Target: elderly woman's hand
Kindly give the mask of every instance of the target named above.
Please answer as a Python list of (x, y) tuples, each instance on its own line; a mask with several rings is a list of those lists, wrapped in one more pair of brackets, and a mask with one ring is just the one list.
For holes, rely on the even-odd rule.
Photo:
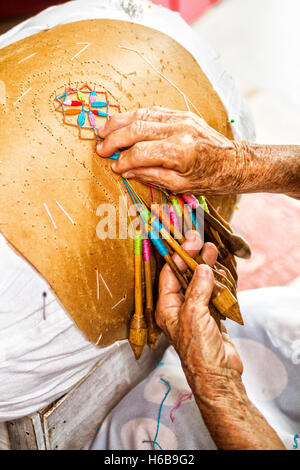
[[(243, 367), (239, 356), (224, 327), (220, 332), (209, 312), (208, 306), (212, 291), (214, 280), (213, 273), (209, 266), (203, 264), (197, 268), (184, 297), (180, 289), (180, 285), (168, 265), (165, 265), (161, 273), (159, 283), (159, 296), (156, 312), (156, 318), (157, 322), (177, 351), (181, 360), (182, 366), (200, 411), (208, 429), (218, 448), (223, 449), (284, 449), (283, 444), (275, 432), (248, 398), (241, 379)], [(183, 246), (191, 256), (195, 256), (203, 245), (198, 232), (187, 232), (185, 244)], [(217, 257), (217, 250), (213, 244), (207, 243), (202, 248), (202, 257), (208, 265), (213, 266)], [(188, 268), (179, 256), (175, 253), (174, 260), (183, 272)]]
[(98, 130), (99, 136), (105, 140), (97, 145), (97, 153), (103, 157), (108, 157), (119, 149), (128, 149), (122, 151), (119, 159), (112, 164), (113, 170), (127, 178), (134, 177), (143, 181), (160, 184), (175, 192), (192, 192), (196, 194), (224, 194), (234, 192), (239, 192), (239, 173), (243, 167), (241, 160), (242, 144), (231, 141), (210, 127), (205, 120), (190, 112), (177, 111), (155, 107), (148, 109), (141, 109), (112, 116), (105, 126)]
[[(184, 296), (181, 291), (180, 285), (167, 263), (162, 270), (159, 281), (159, 297), (156, 309), (156, 321), (164, 332), (179, 354), (185, 371), (192, 379), (195, 374), (199, 377), (204, 377), (206, 381), (209, 375), (218, 376), (219, 382), (223, 377), (227, 380), (240, 378), (243, 368), (240, 358), (223, 325), (221, 333), (214, 319), (210, 314), (208, 306), (214, 283), (214, 278), (212, 270), (208, 265), (213, 266), (217, 258), (217, 248), (211, 243), (205, 243), (202, 249), (202, 256), (207, 265), (199, 265)], [(191, 256), (197, 255), (202, 245), (202, 241), (197, 231), (191, 231), (186, 234), (187, 239), (182, 246)], [(174, 259), (179, 268), (184, 272), (188, 268), (181, 258), (175, 253)]]

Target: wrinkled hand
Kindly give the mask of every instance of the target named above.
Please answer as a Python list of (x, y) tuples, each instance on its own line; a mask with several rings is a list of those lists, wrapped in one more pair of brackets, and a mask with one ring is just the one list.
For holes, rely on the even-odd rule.
[[(224, 325), (220, 333), (215, 321), (210, 315), (208, 306), (213, 288), (214, 279), (212, 269), (207, 265), (198, 265), (184, 297), (180, 291), (180, 286), (169, 266), (165, 265), (161, 272), (159, 284), (159, 298), (156, 313), (157, 322), (164, 331), (179, 354), (184, 372), (204, 421), (211, 436), (219, 449), (230, 450), (262, 450), (285, 449), (284, 445), (274, 430), (248, 398), (241, 379), (243, 367), (237, 351), (227, 334)], [(191, 256), (195, 256), (203, 245), (198, 233), (193, 231), (187, 233), (184, 248)], [(214, 245), (206, 242), (202, 250), (202, 256), (208, 265), (213, 266), (217, 257), (217, 251)], [(179, 255), (174, 255), (174, 261), (184, 273), (186, 267)]]
[[(212, 270), (206, 265), (200, 265), (196, 270), (184, 297), (180, 290), (180, 284), (168, 265), (165, 265), (160, 274), (159, 287), (159, 297), (156, 310), (156, 320), (180, 356), (186, 375), (193, 377), (197, 376), (206, 381), (209, 374), (220, 376), (241, 376), (243, 368), (240, 358), (223, 325), (220, 333), (215, 321), (210, 314), (208, 307), (213, 288), (214, 278)], [(198, 233), (190, 230), (187, 234), (187, 239), (183, 246), (188, 253), (194, 257), (202, 246), (202, 242)], [(213, 267), (217, 257), (216, 247), (210, 243), (205, 243), (202, 252), (202, 256), (206, 263)], [(183, 273), (188, 268), (178, 255), (174, 255), (174, 260)]]
[(118, 150), (123, 149), (119, 158), (112, 165), (113, 170), (127, 178), (135, 178), (145, 182), (150, 182), (162, 185), (174, 192), (192, 192), (196, 194), (225, 194), (238, 192), (243, 166), (243, 144), (231, 141), (210, 127), (205, 120), (190, 112), (177, 111), (156, 107), (148, 109), (141, 109), (112, 116), (103, 127), (98, 130), (99, 136), (105, 140), (97, 145), (97, 153), (103, 157), (108, 157)]

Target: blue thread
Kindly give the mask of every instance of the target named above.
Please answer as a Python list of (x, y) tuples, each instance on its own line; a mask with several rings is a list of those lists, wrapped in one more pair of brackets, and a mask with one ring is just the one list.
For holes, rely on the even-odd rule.
[(64, 97), (64, 101), (63, 99), (64, 102), (67, 97), (67, 94), (65, 93), (60, 96), (56, 98), (59, 99), (60, 99)]
[(109, 115), (107, 113), (97, 110), (95, 111), (97, 111), (97, 115), (101, 117), (106, 117)]
[[(129, 185), (127, 181), (122, 177), (123, 182), (125, 185), (128, 191), (129, 192), (134, 204), (135, 204), (137, 210), (141, 217), (144, 222), (145, 223), (149, 221), (147, 219), (146, 221), (143, 213), (145, 210), (145, 208), (140, 202), (133, 192)], [(141, 206), (143, 210), (140, 209)]]
[(116, 152), (109, 157), (109, 158), (115, 160), (119, 158), (120, 154), (120, 152)]
[(159, 362), (156, 367), (158, 367), (165, 364), (164, 362)]
[(78, 117), (78, 124), (81, 128), (84, 125), (85, 121), (85, 111), (83, 106), (82, 105), (82, 110)]
[(96, 101), (90, 104), (92, 105), (90, 106), (95, 107), (107, 107), (107, 103), (105, 102), (100, 101)]
[(151, 222), (151, 226), (156, 230), (159, 232), (163, 227), (160, 221), (158, 221), (160, 220), (156, 218)]
[(170, 253), (169, 252), (167, 248), (166, 248), (163, 242), (159, 237), (158, 232), (154, 231), (156, 230), (151, 230), (148, 234), (149, 239), (150, 239), (159, 252), (161, 256), (164, 256)]
[(157, 427), (155, 436), (153, 441), (149, 440), (145, 440), (141, 442), (143, 443), (150, 442), (152, 443), (152, 448), (155, 449), (155, 445), (157, 445), (161, 451), (162, 450), (163, 450), (156, 440), (158, 435), (160, 422), (162, 409), (164, 403), (167, 397), (171, 390), (171, 387), (169, 383), (165, 380), (161, 378), (159, 379), (166, 384), (169, 387), (160, 405), (157, 422)]
[(191, 210), (190, 215), (191, 219), (193, 224), (197, 231), (198, 227), (198, 223), (194, 212), (192, 211)]
[(298, 434), (294, 434), (294, 439), (295, 445), (294, 443), (293, 448), (298, 448), (297, 438), (298, 440), (300, 437)]

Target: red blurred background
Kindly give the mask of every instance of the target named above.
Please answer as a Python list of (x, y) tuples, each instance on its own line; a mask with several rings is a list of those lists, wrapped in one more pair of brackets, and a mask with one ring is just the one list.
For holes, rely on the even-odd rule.
[[(12, 2), (1, 0), (0, 14), (0, 18), (8, 18), (34, 14), (50, 6), (65, 3), (63, 0), (15, 0)], [(183, 18), (189, 23), (190, 23), (200, 16), (209, 6), (220, 0), (153, 0), (153, 3), (162, 5), (175, 11), (179, 11)]]

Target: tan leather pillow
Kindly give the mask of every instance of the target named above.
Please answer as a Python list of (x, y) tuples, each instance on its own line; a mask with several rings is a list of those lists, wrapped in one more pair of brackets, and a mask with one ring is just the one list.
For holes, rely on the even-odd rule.
[[(0, 79), (5, 86), (5, 99), (0, 102), (0, 199), (1, 209), (0, 230), (13, 248), (30, 263), (47, 281), (63, 306), (90, 341), (96, 343), (102, 334), (100, 345), (105, 346), (116, 340), (127, 337), (127, 324), (133, 310), (133, 252), (131, 240), (98, 240), (96, 229), (99, 219), (96, 213), (97, 207), (104, 202), (114, 203), (118, 214), (120, 190), (109, 169), (110, 161), (101, 159), (94, 153), (94, 142), (78, 140), (77, 129), (62, 124), (61, 116), (55, 109), (55, 97), (63, 93), (66, 87), (81, 87), (86, 83), (93, 87), (106, 90), (111, 100), (125, 110), (156, 105), (177, 109), (187, 109), (182, 95), (135, 53), (118, 47), (124, 46), (144, 52), (145, 57), (188, 96), (211, 126), (232, 139), (232, 134), (225, 109), (210, 83), (190, 53), (168, 36), (149, 28), (123, 21), (97, 19), (77, 22), (56, 27), (20, 41), (0, 50)], [(235, 197), (214, 198), (217, 209), (228, 218), (235, 202)], [(150, 201), (149, 188), (139, 186), (139, 191)]]

